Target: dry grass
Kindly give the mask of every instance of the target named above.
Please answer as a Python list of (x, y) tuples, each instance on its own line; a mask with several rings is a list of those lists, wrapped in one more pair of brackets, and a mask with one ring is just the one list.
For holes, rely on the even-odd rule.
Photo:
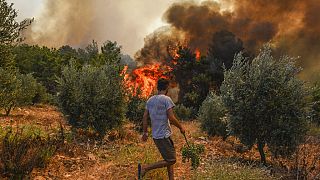
[[(97, 142), (89, 141), (70, 133), (66, 135), (67, 140), (64, 147), (53, 157), (46, 168), (39, 169), (35, 169), (32, 174), (32, 179), (98, 179), (136, 179), (137, 162), (151, 163), (162, 159), (151, 138), (145, 143), (140, 142), (140, 136), (134, 129), (133, 124), (127, 124), (123, 129), (119, 129), (109, 133), (107, 138), (100, 144)], [(187, 136), (190, 142), (197, 144), (203, 144), (205, 147), (205, 152), (202, 156), (203, 161), (197, 170), (191, 170), (191, 165), (187, 163), (182, 163), (181, 153), (180, 151), (185, 142), (183, 137), (175, 127), (173, 128), (174, 134), (172, 138), (175, 143), (177, 154), (177, 162), (175, 166), (175, 172), (177, 179), (181, 179), (185, 180), (190, 179), (276, 179), (276, 177), (271, 175), (271, 170), (264, 168), (259, 165), (259, 152), (254, 148), (249, 151), (243, 151), (243, 147), (236, 138), (231, 137), (224, 141), (220, 138), (208, 138), (199, 128), (199, 123), (195, 122), (182, 122), (188, 132)], [(18, 109), (14, 111), (12, 116), (6, 117), (1, 116), (0, 121), (1, 127), (10, 124), (16, 125), (27, 124), (31, 122), (45, 129), (54, 126), (58, 126), (61, 121), (67, 130), (68, 128), (62, 116), (55, 107), (49, 106), (37, 107)], [(167, 176), (165, 167), (148, 173), (144, 179), (166, 179)], [(271, 162), (270, 155), (267, 160)], [(278, 172), (277, 177), (281, 176)]]

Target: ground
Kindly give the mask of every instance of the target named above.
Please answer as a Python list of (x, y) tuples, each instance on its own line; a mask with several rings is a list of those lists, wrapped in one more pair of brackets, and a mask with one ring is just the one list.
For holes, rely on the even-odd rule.
[[(31, 175), (31, 179), (103, 179), (136, 179), (137, 169), (137, 162), (150, 163), (162, 159), (150, 137), (146, 143), (142, 143), (140, 134), (134, 130), (134, 126), (130, 123), (126, 123), (124, 127), (110, 132), (102, 143), (98, 145), (99, 142), (91, 141), (83, 137), (81, 139), (81, 133), (76, 134), (66, 133), (66, 137), (65, 146), (60, 148), (56, 154), (45, 168), (35, 169)], [(176, 179), (282, 179), (291, 179), (286, 177), (286, 174), (275, 173), (273, 169), (265, 167), (260, 165), (258, 151), (254, 148), (248, 152), (235, 138), (231, 137), (224, 141), (220, 138), (216, 137), (209, 137), (199, 129), (199, 123), (196, 121), (182, 122), (187, 132), (187, 136), (189, 141), (196, 144), (203, 144), (205, 148), (200, 167), (196, 170), (192, 170), (189, 163), (182, 163), (181, 153), (181, 149), (185, 144), (185, 140), (177, 128), (173, 128), (173, 138), (177, 153), (177, 162), (175, 165), (175, 171)], [(12, 125), (34, 124), (47, 130), (58, 127), (60, 122), (68, 133), (69, 128), (62, 115), (55, 106), (48, 106), (37, 106), (15, 109), (10, 117), (0, 116), (0, 124), (2, 127)], [(161, 169), (149, 172), (144, 179), (166, 179), (166, 169)], [(271, 162), (269, 155), (267, 160)]]

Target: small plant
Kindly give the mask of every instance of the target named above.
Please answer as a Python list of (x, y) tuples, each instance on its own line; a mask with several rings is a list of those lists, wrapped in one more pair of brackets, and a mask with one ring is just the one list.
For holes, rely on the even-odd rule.
[(40, 167), (44, 167), (49, 161), (63, 141), (63, 139), (59, 136), (53, 137), (45, 134), (42, 130), (32, 126), (28, 126), (15, 130), (11, 127), (1, 131), (0, 156), (0, 171), (3, 176), (12, 179), (22, 179), (26, 178), (31, 173), (34, 168)]
[(200, 153), (201, 155), (204, 151), (204, 147), (203, 145), (199, 145), (191, 143), (190, 145), (184, 146), (183, 146), (181, 151), (182, 153), (182, 161), (184, 164), (187, 160), (188, 163), (191, 159), (191, 163), (192, 169), (197, 169), (200, 164)]
[(184, 145), (181, 150), (182, 156), (182, 162), (186, 163), (184, 162), (188, 161), (188, 163), (191, 159), (191, 163), (192, 169), (197, 169), (200, 164), (200, 156), (204, 151), (204, 146), (202, 145), (193, 144), (193, 143), (190, 144), (187, 139), (185, 135), (186, 134), (183, 134), (187, 145)]

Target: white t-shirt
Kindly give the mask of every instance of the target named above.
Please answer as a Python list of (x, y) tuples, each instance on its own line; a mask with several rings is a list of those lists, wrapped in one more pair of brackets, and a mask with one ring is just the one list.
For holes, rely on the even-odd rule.
[(167, 114), (167, 110), (174, 107), (175, 105), (171, 99), (171, 98), (165, 95), (155, 95), (151, 97), (150, 97), (147, 102), (146, 104), (146, 108), (148, 111), (151, 119), (152, 135), (154, 139), (160, 139), (167, 138), (171, 136), (172, 132), (169, 120)]

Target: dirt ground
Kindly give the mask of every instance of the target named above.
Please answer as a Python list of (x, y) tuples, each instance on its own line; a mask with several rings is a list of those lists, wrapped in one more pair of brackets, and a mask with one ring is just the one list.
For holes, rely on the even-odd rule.
[[(60, 148), (58, 152), (45, 168), (36, 169), (32, 172), (31, 179), (43, 180), (46, 179), (81, 179), (85, 180), (96, 179), (136, 179), (137, 167), (137, 162), (146, 163), (150, 163), (162, 159), (151, 138), (150, 137), (146, 143), (142, 143), (140, 134), (135, 131), (134, 126), (130, 123), (126, 123), (124, 128), (115, 130), (109, 133), (104, 141), (100, 145), (96, 142), (77, 137), (70, 133), (66, 135), (65, 146)], [(203, 175), (210, 174), (212, 162), (216, 164), (226, 160), (236, 160), (240, 159), (249, 164), (251, 169), (257, 168), (255, 164), (259, 164), (259, 154), (255, 147), (252, 150), (244, 152), (245, 148), (234, 138), (228, 138), (225, 142), (221, 138), (213, 137), (208, 137), (200, 130), (198, 121), (182, 123), (187, 131), (187, 136), (190, 142), (197, 144), (203, 144), (205, 147), (205, 152), (202, 156), (202, 161), (200, 167), (196, 170), (192, 170), (190, 163), (182, 163), (181, 148), (186, 144), (184, 139), (177, 128), (173, 127), (173, 140), (175, 144), (177, 155), (177, 162), (175, 165), (175, 171), (176, 179), (200, 179), (197, 177), (208, 177)], [(66, 130), (69, 128), (64, 118), (57, 108), (52, 106), (37, 106), (33, 107), (15, 109), (10, 117), (0, 116), (0, 125), (3, 127), (9, 125), (16, 125), (21, 126), (25, 124), (34, 124), (41, 127), (45, 130), (59, 127), (60, 122)], [(166, 171), (164, 168), (147, 173), (145, 179), (166, 179)], [(262, 179), (274, 179), (269, 169), (258, 169)], [(237, 164), (228, 162), (226, 166), (237, 166)], [(208, 178), (199, 178), (203, 180)], [(267, 161), (271, 161), (270, 157)]]

